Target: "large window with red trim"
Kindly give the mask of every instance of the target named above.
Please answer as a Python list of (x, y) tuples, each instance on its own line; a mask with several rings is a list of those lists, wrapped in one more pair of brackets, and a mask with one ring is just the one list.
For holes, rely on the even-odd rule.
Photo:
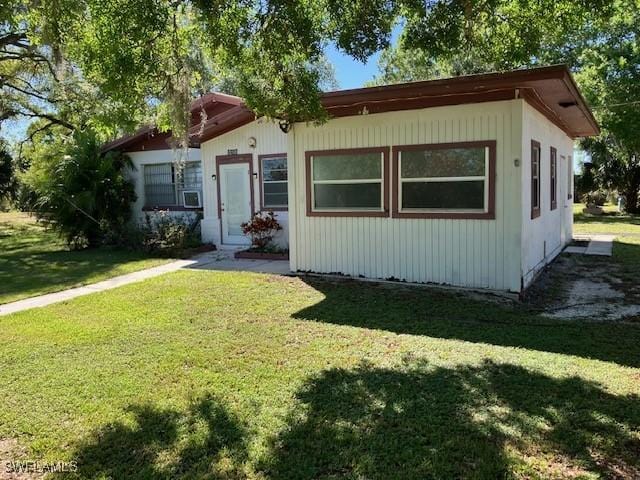
[(334, 216), (383, 216), (387, 210), (387, 182), (388, 148), (363, 148), (357, 149), (315, 151), (307, 152), (306, 158), (307, 176), (307, 213), (311, 215)]
[(394, 147), (394, 172), (396, 176), (394, 198), (394, 215), (399, 216), (446, 218), (493, 218), (494, 196), (495, 141), (481, 141), (450, 144), (409, 145)]

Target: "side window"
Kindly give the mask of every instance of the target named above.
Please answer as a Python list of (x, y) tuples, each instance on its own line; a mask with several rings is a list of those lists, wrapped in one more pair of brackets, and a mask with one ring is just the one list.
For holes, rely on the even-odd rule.
[(164, 163), (144, 165), (143, 175), (144, 179), (144, 190), (145, 206), (151, 208), (160, 207), (201, 207), (202, 175), (201, 162), (197, 162), (186, 162), (180, 175), (178, 166), (173, 163)]
[(286, 210), (288, 207), (288, 182), (287, 159), (286, 154), (278, 154), (276, 155), (264, 155), (259, 157), (261, 177), (261, 209), (266, 210)]
[(174, 168), (171, 162), (162, 164), (144, 165), (144, 187), (145, 207), (177, 206), (177, 198), (174, 180)]
[(540, 181), (541, 159), (541, 154), (540, 143), (532, 139), (531, 144), (531, 218), (533, 219), (539, 217), (541, 208)]
[(557, 207), (557, 152), (556, 148), (552, 147), (550, 149), (550, 200), (551, 210), (555, 210)]
[(568, 156), (567, 159), (567, 199), (570, 199), (569, 200), (573, 198), (573, 163), (572, 156)]

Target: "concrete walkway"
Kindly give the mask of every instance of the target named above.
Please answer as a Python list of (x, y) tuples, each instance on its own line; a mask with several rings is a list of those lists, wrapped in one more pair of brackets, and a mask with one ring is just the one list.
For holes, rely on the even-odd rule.
[(589, 244), (585, 253), (586, 255), (590, 255), (611, 256), (613, 247), (613, 240), (617, 237), (614, 235), (592, 235)]
[(221, 250), (217, 251), (209, 252), (193, 257), (194, 263), (186, 267), (190, 269), (227, 271), (245, 271), (276, 274), (281, 275), (291, 274), (288, 260), (261, 260), (239, 259), (234, 258), (232, 250)]
[(193, 260), (179, 260), (170, 263), (131, 273), (111, 278), (107, 280), (92, 284), (34, 297), (5, 304), (0, 305), (0, 316), (38, 307), (42, 307), (72, 299), (80, 296), (112, 289), (117, 287), (151, 278), (189, 266), (196, 262)]
[(567, 246), (564, 251), (565, 253), (578, 254), (602, 256), (612, 256), (613, 242), (617, 235), (594, 234), (592, 235), (585, 234), (583, 235), (578, 235), (574, 236), (574, 240), (581, 241), (587, 241), (589, 242), (587, 246)]
[(105, 280), (97, 283), (34, 297), (6, 304), (0, 306), (0, 316), (6, 315), (33, 308), (42, 307), (72, 299), (80, 296), (103, 291), (140, 281), (185, 268), (203, 270), (238, 271), (247, 271), (277, 274), (290, 274), (289, 261), (235, 259), (232, 251), (215, 251), (205, 253), (188, 260), (181, 260)]

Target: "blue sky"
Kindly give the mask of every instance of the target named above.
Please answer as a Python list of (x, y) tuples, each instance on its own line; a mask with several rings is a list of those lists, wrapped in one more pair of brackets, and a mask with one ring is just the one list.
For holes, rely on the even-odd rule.
[(334, 46), (330, 45), (325, 50), (328, 59), (334, 66), (336, 78), (338, 82), (339, 89), (348, 89), (362, 87), (366, 81), (371, 80), (378, 71), (377, 64), (379, 53), (377, 53), (368, 59), (366, 63), (359, 62), (348, 55), (341, 52)]
[[(381, 53), (374, 54), (364, 63), (358, 61), (346, 54), (340, 51), (331, 43), (325, 50), (325, 54), (329, 60), (334, 66), (337, 80), (339, 85), (339, 89), (348, 89), (362, 87), (366, 81), (371, 80), (378, 72), (378, 68), (377, 63)], [(402, 24), (396, 24), (392, 32), (391, 39), (392, 44), (396, 43), (402, 30)]]

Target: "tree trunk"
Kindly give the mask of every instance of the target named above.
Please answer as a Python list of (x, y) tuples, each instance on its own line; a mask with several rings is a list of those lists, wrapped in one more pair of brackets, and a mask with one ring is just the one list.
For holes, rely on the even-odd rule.
[(623, 194), (625, 200), (626, 208), (627, 213), (634, 214), (640, 214), (640, 203), (639, 199), (640, 189), (640, 185), (634, 185), (627, 189)]

